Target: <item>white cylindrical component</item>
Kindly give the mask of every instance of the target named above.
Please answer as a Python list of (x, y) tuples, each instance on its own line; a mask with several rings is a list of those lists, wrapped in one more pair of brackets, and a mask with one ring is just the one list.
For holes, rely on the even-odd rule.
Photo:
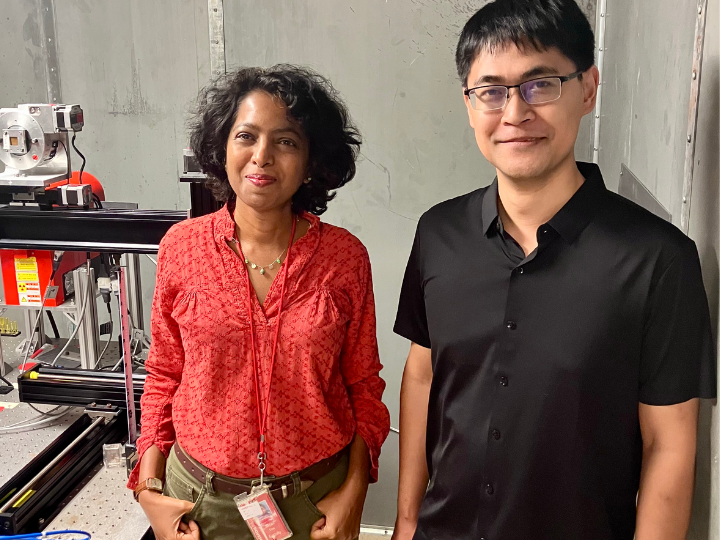
[(78, 338), (81, 365), (82, 369), (94, 369), (99, 352), (98, 344), (99, 340), (99, 327), (97, 317), (94, 269), (90, 268), (90, 275), (88, 279), (88, 269), (84, 266), (73, 271), (73, 276), (75, 283), (75, 304), (78, 310), (78, 317), (82, 308), (82, 304), (86, 305), (81, 319), (75, 321), (80, 326)]

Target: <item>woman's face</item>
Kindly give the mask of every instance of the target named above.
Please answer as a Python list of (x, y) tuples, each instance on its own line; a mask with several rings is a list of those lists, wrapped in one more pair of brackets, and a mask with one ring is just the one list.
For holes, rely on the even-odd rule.
[(285, 103), (263, 91), (253, 91), (244, 98), (240, 105), (227, 142), (226, 153), (226, 170), (230, 184), (239, 202), (259, 212), (276, 210), (290, 204), (292, 198), (307, 176), (309, 155), (309, 143), (299, 124), (289, 117)]

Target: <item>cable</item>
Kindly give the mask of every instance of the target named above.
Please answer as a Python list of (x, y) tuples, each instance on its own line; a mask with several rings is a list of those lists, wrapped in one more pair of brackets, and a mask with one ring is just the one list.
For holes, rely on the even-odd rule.
[(36, 422), (30, 423), (21, 422), (16, 425), (13, 425), (0, 428), (0, 433), (14, 432), (27, 430), (31, 428), (35, 429), (40, 426), (53, 422), (58, 419), (66, 415), (72, 411), (73, 407), (69, 407), (60, 414), (52, 415), (44, 419), (40, 420)]
[(149, 254), (145, 254), (148, 259), (153, 262), (156, 267), (157, 265), (157, 260), (153, 259)]
[(74, 133), (72, 138), (71, 141), (72, 146), (75, 150), (77, 154), (81, 157), (82, 161), (82, 164), (79, 173), (79, 183), (82, 184), (82, 178), (84, 170), (86, 163), (86, 159), (84, 155), (80, 152), (75, 144), (76, 137), (76, 133)]
[[(60, 417), (68, 412), (72, 407), (68, 406), (58, 406), (46, 412), (41, 411), (28, 403), (32, 408), (40, 413), (41, 417), (52, 418)], [(3, 426), (0, 430), (7, 430), (22, 429), (18, 426), (22, 426), (24, 428), (30, 425), (34, 425), (38, 419), (37, 417), (32, 417), (15, 423), (7, 426)], [(50, 414), (59, 409), (65, 409), (62, 411), (54, 414)]]
[(78, 317), (77, 323), (72, 333), (65, 344), (50, 365), (54, 366), (59, 359), (63, 355), (78, 332), (88, 304), (89, 302), (90, 295), (94, 285), (90, 279), (91, 273), (91, 262), (88, 257), (86, 265), (87, 269), (88, 281), (85, 298), (84, 298), (80, 313)]
[(60, 339), (59, 332), (54, 317), (50, 311), (48, 311), (47, 314), (50, 324), (52, 328), (55, 339)]
[(112, 314), (111, 312), (110, 317), (110, 336), (107, 341), (95, 364), (95, 365), (93, 369), (99, 368), (97, 367), (100, 366), (102, 358), (107, 350), (112, 340), (113, 325)]
[(58, 406), (53, 408), (48, 411), (42, 411), (36, 408), (35, 406), (30, 403), (26, 403), (28, 406), (34, 410), (42, 415), (52, 416), (54, 415), (50, 414), (64, 406)]
[(101, 201), (97, 195), (93, 193), (92, 196), (92, 197), (97, 209), (103, 209), (103, 207)]
[(120, 365), (123, 361), (124, 359), (121, 355), (121, 357), (116, 364), (112, 367), (111, 371), (114, 371), (119, 368)]
[(19, 535), (3, 536), (2, 539), (19, 540), (41, 540), (61, 535), (82, 535), (82, 538), (77, 538), (72, 540), (90, 540), (91, 537), (90, 533), (78, 530), (62, 530), (58, 531), (33, 533)]

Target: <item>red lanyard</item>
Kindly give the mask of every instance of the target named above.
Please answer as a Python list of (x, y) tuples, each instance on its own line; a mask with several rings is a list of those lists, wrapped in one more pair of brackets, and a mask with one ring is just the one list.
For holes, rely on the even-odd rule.
[[(256, 398), (258, 425), (260, 435), (258, 456), (261, 485), (263, 481), (264, 471), (266, 466), (265, 461), (267, 457), (265, 450), (265, 429), (270, 399), (272, 376), (274, 368), (279, 330), (285, 295), (287, 277), (290, 264), (291, 249), (296, 230), (297, 219), (293, 218), (292, 229), (283, 270), (281, 286), (280, 304), (278, 311), (270, 363), (270, 379), (268, 383), (268, 391), (264, 408), (261, 407), (261, 392), (259, 380), (260, 367), (256, 350), (254, 320), (252, 306), (252, 296), (254, 292), (249, 275), (250, 270), (246, 267), (246, 284), (247, 288), (246, 303), (250, 324), (250, 332), (252, 349), (254, 382)], [(239, 242), (236, 238), (236, 244), (243, 260), (246, 260)]]

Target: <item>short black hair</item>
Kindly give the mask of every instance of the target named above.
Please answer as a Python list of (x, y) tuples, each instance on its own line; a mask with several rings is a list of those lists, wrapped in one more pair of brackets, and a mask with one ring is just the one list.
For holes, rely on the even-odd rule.
[(362, 137), (350, 118), (347, 108), (330, 82), (311, 69), (287, 64), (280, 64), (268, 68), (254, 67), (243, 67), (217, 78), (201, 91), (188, 126), (190, 131), (190, 147), (207, 178), (206, 184), (218, 201), (224, 202), (234, 197), (225, 169), (227, 141), (241, 103), (248, 94), (254, 91), (263, 91), (280, 99), (287, 106), (288, 116), (299, 124), (309, 142), (309, 182), (301, 185), (292, 200), (293, 211), (297, 213), (305, 211), (318, 215), (327, 210), (327, 203), (334, 198), (336, 190), (351, 180), (356, 172), (356, 162)]
[(531, 46), (540, 52), (555, 47), (574, 63), (577, 71), (585, 72), (595, 64), (595, 42), (592, 28), (587, 18), (574, 0), (496, 0), (483, 7), (470, 18), (462, 30), (456, 50), (456, 64), (458, 74), (464, 87), (468, 85), (467, 79), (473, 62), (479, 53), (486, 51), (493, 51), (511, 43), (520, 48)]

